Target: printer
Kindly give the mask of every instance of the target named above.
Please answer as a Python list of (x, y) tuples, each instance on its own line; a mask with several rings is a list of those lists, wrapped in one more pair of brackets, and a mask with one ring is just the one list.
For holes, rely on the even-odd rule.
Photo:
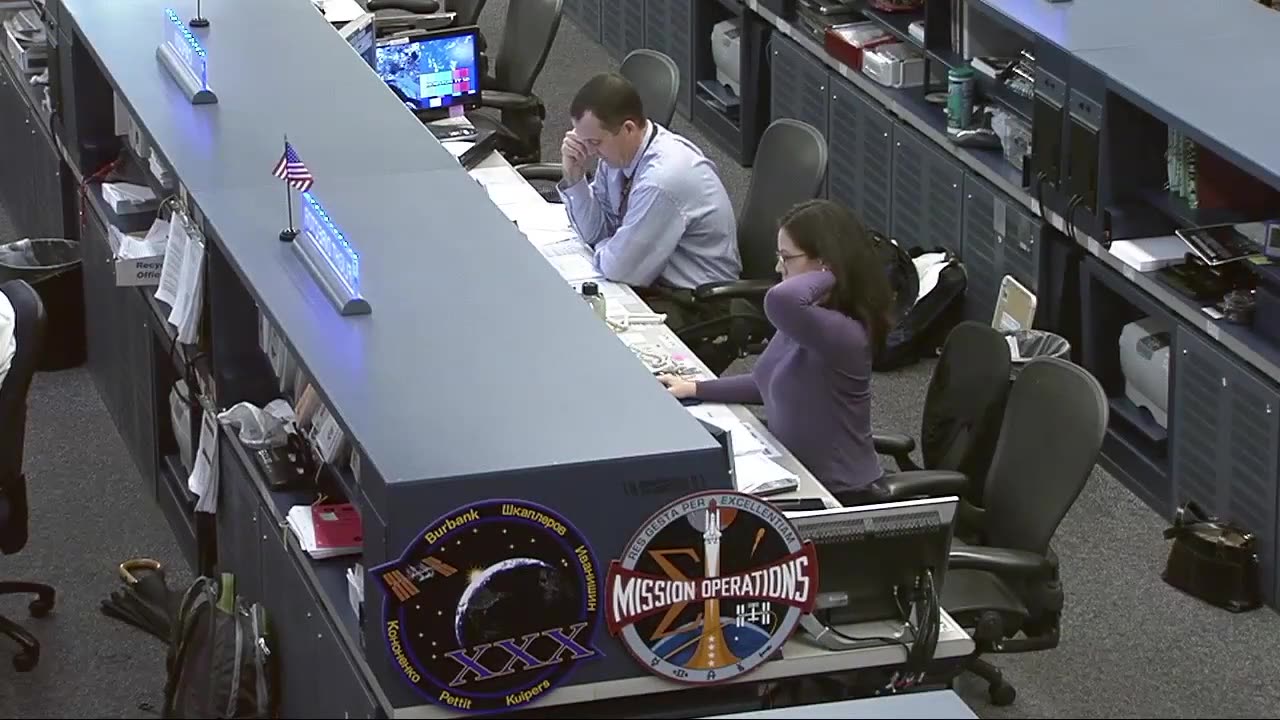
[(1167, 420), (1171, 342), (1171, 331), (1164, 324), (1150, 317), (1145, 317), (1123, 326), (1119, 341), (1119, 356), (1121, 368), (1125, 381), (1125, 397), (1137, 407), (1146, 410), (1161, 427), (1167, 429)]
[(716, 80), (733, 91), (734, 96), (741, 96), (740, 86), (741, 34), (741, 18), (730, 18), (714, 25), (711, 37), (712, 53), (716, 70)]

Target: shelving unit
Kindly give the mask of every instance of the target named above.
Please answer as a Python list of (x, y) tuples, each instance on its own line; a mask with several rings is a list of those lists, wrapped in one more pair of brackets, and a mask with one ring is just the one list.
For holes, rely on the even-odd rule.
[[(722, 0), (718, 2), (698, 3), (694, 6), (692, 32), (693, 44), (693, 102), (691, 116), (694, 126), (708, 135), (737, 161), (746, 167), (752, 164), (759, 139), (768, 121), (771, 80), (765, 59), (771, 36), (771, 28), (736, 0)], [(737, 31), (739, 80), (740, 87), (752, 90), (736, 97), (731, 88), (719, 82), (712, 44), (714, 28), (722, 22), (733, 22)], [(735, 97), (739, 104), (726, 111), (711, 89)]]

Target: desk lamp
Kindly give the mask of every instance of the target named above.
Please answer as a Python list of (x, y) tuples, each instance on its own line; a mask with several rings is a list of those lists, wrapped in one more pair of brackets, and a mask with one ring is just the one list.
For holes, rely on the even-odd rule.
[(197, 9), (195, 17), (189, 21), (189, 25), (194, 28), (202, 28), (210, 26), (209, 20), (202, 15), (201, 8), (201, 0), (197, 0)]

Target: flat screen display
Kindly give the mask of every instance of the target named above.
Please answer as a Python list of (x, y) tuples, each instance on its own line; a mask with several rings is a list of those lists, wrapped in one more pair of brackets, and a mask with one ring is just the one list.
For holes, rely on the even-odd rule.
[(450, 30), (412, 38), (391, 40), (378, 45), (376, 57), (376, 69), (379, 75), (408, 106), (415, 110), (440, 110), (477, 103), (480, 91), (477, 34), (474, 28)]

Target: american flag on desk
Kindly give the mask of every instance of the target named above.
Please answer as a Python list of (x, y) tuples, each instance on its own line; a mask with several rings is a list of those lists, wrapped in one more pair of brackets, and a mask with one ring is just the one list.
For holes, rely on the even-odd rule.
[(310, 171), (301, 160), (292, 145), (286, 139), (284, 152), (273, 172), (273, 176), (287, 181), (290, 186), (301, 192), (306, 192), (313, 184), (314, 180)]

